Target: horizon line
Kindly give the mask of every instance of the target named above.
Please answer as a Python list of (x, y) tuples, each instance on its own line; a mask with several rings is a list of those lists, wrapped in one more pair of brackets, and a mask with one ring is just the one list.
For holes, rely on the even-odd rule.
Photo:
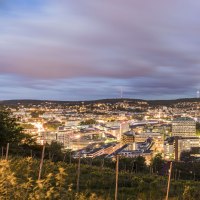
[(41, 101), (56, 102), (56, 101), (61, 102), (79, 102), (94, 101), (111, 100), (130, 100), (147, 101), (168, 101), (185, 100), (200, 100), (200, 98), (195, 97), (189, 98), (185, 97), (185, 98), (167, 99), (148, 99), (132, 98), (105, 98), (99, 99), (83, 100), (59, 100), (37, 99), (10, 99), (0, 100), (0, 102), (9, 101)]

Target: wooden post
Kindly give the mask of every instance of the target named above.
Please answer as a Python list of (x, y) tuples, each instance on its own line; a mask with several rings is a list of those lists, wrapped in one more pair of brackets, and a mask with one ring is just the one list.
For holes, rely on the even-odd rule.
[(42, 179), (41, 178), (41, 174), (44, 160), (45, 149), (45, 145), (43, 145), (42, 155), (41, 158), (39, 170), (38, 180)]
[(101, 167), (103, 170), (104, 166), (104, 157), (101, 162)]
[(65, 152), (63, 159), (63, 162), (65, 162), (66, 154)]
[(70, 149), (70, 156), (69, 154), (70, 158), (69, 162), (70, 166), (71, 164), (72, 159), (71, 158), (72, 154)]
[(93, 162), (93, 158), (91, 158), (90, 161), (90, 166), (92, 166)]
[(117, 155), (116, 158), (116, 181), (115, 194), (115, 200), (119, 199), (118, 198), (118, 180), (119, 166), (119, 155)]
[(9, 148), (9, 143), (7, 143), (6, 152), (6, 160), (8, 160)]
[(180, 178), (180, 176), (181, 170), (179, 170), (178, 181)]
[(2, 147), (2, 160), (4, 156), (4, 147)]
[(79, 193), (79, 189), (80, 177), (80, 167), (81, 157), (81, 153), (79, 150), (79, 156), (78, 163), (77, 176), (77, 188), (76, 189), (77, 193)]
[(137, 168), (137, 162), (136, 164), (136, 175), (138, 171)]
[(175, 182), (177, 179), (177, 168), (175, 171)]
[(170, 164), (169, 175), (168, 180), (168, 184), (167, 191), (166, 200), (168, 200), (169, 193), (170, 187), (171, 178), (172, 168), (172, 161)]

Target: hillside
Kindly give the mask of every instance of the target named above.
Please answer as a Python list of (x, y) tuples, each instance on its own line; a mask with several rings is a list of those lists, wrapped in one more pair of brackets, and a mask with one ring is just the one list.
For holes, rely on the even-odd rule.
[(89, 104), (100, 103), (108, 103), (113, 104), (126, 101), (132, 103), (141, 102), (145, 102), (150, 106), (170, 106), (174, 104), (186, 102), (186, 103), (189, 102), (191, 103), (196, 102), (200, 102), (200, 98), (188, 98), (169, 100), (151, 100), (133, 99), (124, 98), (122, 99), (102, 99), (98, 100), (80, 101), (60, 101), (42, 100), (6, 100), (0, 101), (0, 105), (15, 106), (20, 104), (23, 105), (40, 105), (49, 103), (59, 105), (80, 105), (84, 103), (85, 105)]

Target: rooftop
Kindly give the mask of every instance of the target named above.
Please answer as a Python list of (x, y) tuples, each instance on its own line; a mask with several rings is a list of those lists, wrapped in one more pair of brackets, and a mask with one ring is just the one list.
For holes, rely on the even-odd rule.
[(190, 121), (193, 122), (195, 121), (191, 118), (187, 117), (179, 117), (175, 119), (172, 121), (174, 122), (184, 121), (182, 122), (186, 121)]
[(130, 136), (134, 136), (136, 134), (132, 131), (128, 131), (122, 134), (125, 134), (123, 135)]

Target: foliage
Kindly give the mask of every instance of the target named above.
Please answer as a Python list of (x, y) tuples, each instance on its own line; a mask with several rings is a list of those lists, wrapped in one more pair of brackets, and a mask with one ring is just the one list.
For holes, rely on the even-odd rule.
[(196, 124), (196, 134), (199, 135), (200, 135), (200, 123), (198, 121)]
[(200, 199), (200, 192), (196, 187), (187, 185), (186, 184), (183, 195), (183, 200), (195, 200)]
[[(100, 166), (92, 166), (81, 163), (80, 188), (80, 193), (76, 194), (76, 181), (77, 163), (69, 164), (62, 162), (53, 162), (49, 160), (45, 160), (42, 172), (42, 179), (37, 181), (40, 161), (29, 157), (25, 158), (15, 157), (8, 161), (0, 160), (0, 199), (15, 200), (52, 199), (59, 200), (57, 199), (80, 200), (109, 200), (114, 199), (115, 185), (115, 171), (116, 170)], [(136, 173), (121, 171), (119, 174), (119, 190), (118, 194), (119, 200), (126, 199), (144, 200), (149, 199), (164, 199), (166, 194), (167, 182), (167, 177), (140, 173)], [(199, 199), (199, 189), (200, 183), (193, 181), (180, 181), (172, 179), (171, 183), (169, 199), (181, 199), (188, 200)], [(124, 161), (120, 159), (120, 163)]]
[(20, 126), (24, 129), (34, 129), (36, 127), (34, 125), (30, 124), (20, 124)]
[(153, 169), (154, 172), (158, 174), (162, 174), (162, 173), (165, 163), (164, 159), (163, 159), (161, 154), (157, 154), (151, 161), (151, 165)]
[(49, 155), (49, 159), (53, 160), (54, 161), (58, 161), (62, 159), (63, 158), (63, 154), (62, 150), (63, 146), (62, 144), (56, 141), (52, 141), (50, 145), (46, 144), (46, 151)]
[(183, 151), (182, 153), (181, 151), (180, 160), (186, 162), (187, 162), (191, 160), (191, 158), (190, 153), (191, 155), (190, 151)]
[(80, 122), (80, 125), (89, 125), (96, 124), (96, 121), (93, 119), (90, 119)]
[(16, 144), (20, 144), (29, 142), (33, 142), (30, 136), (24, 133), (22, 127), (20, 127), (18, 123), (17, 123), (15, 118), (13, 118), (9, 112), (1, 111), (0, 114), (0, 144), (1, 146), (5, 146), (8, 143)]
[(32, 111), (30, 114), (32, 118), (37, 118), (41, 115), (44, 114), (44, 111)]
[(136, 120), (141, 121), (144, 119), (144, 114), (139, 114), (137, 113), (133, 115), (132, 118)]
[(57, 121), (49, 121), (51, 122), (44, 123), (44, 128), (50, 130), (50, 131), (54, 131), (58, 129), (58, 127), (62, 125), (63, 124)]

